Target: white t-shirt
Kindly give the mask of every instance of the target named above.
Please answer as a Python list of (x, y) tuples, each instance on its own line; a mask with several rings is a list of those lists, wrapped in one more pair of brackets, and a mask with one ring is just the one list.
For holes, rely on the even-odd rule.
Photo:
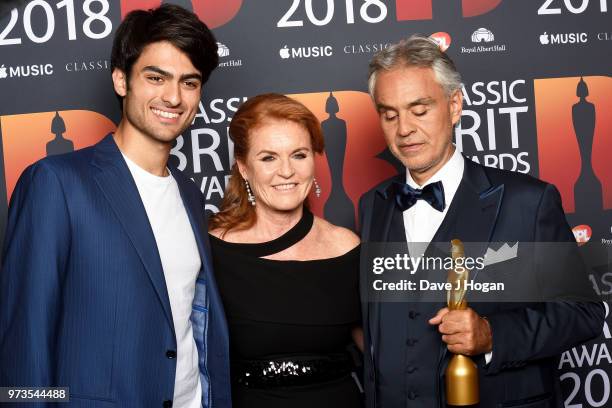
[(177, 344), (176, 371), (173, 406), (183, 408), (200, 408), (202, 394), (198, 361), (198, 353), (193, 335), (190, 319), (196, 279), (201, 268), (201, 261), (195, 237), (176, 182), (171, 174), (165, 177), (153, 175), (140, 167), (123, 155), (136, 184), (154, 234), (165, 278), (175, 330)]

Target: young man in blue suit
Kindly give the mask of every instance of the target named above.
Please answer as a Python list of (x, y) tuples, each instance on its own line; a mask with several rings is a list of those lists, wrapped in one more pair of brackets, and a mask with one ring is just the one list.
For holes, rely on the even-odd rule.
[[(450, 58), (430, 39), (415, 36), (391, 46), (374, 57), (370, 65), (369, 87), (389, 149), (406, 167), (406, 172), (382, 183), (364, 195), (360, 203), (362, 242), (408, 242), (408, 249), (416, 248), (416, 244), (447, 243), (456, 238), (469, 243), (500, 243), (565, 242), (570, 254), (575, 253), (572, 233), (565, 219), (559, 194), (554, 186), (528, 176), (485, 167), (464, 158), (452, 144), (453, 129), (462, 116), (461, 78)], [(516, 407), (545, 408), (562, 406), (559, 383), (555, 368), (555, 358), (564, 350), (595, 336), (603, 329), (604, 306), (590, 297), (586, 302), (562, 301), (526, 303), (476, 303), (466, 310), (449, 311), (442, 302), (391, 302), (371, 297), (364, 300), (365, 374), (367, 407), (446, 407), (446, 398), (443, 374), (451, 352), (472, 356), (479, 367), (480, 407)], [(588, 280), (584, 277), (578, 294), (589, 293)], [(517, 276), (527, 272), (516, 267)]]
[(0, 386), (69, 386), (70, 407), (230, 407), (227, 327), (212, 271), (203, 208), (203, 196), (192, 182), (166, 165), (173, 142), (192, 122), (200, 100), (202, 87), (218, 62), (216, 41), (207, 27), (192, 13), (176, 6), (166, 5), (154, 10), (131, 12), (117, 30), (111, 57), (113, 86), (122, 103), (122, 118), (116, 131), (92, 147), (64, 155), (48, 157), (24, 170), (11, 199), (0, 282)]

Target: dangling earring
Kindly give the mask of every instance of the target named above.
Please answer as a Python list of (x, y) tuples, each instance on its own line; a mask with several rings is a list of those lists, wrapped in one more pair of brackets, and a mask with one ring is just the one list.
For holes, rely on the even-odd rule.
[(250, 202), (252, 206), (254, 206), (256, 205), (256, 201), (255, 197), (252, 193), (248, 180), (245, 179), (245, 185), (248, 197), (248, 201)]
[(315, 188), (315, 195), (318, 199), (321, 195), (321, 190), (320, 186), (317, 181), (316, 178), (313, 177), (313, 181)]

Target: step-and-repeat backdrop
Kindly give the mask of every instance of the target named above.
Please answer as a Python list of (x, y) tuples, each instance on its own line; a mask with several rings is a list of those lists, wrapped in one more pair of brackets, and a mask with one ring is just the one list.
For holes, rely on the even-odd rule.
[[(322, 122), (326, 144), (325, 154), (317, 159), (317, 177), (322, 188), (321, 198), (311, 200), (314, 211), (334, 223), (354, 228), (357, 202), (361, 194), (401, 169), (385, 147), (374, 109), (366, 89), (367, 63), (375, 52), (414, 32), (434, 36), (447, 50), (463, 74), (465, 104), (461, 124), (455, 131), (456, 145), (470, 158), (486, 165), (529, 174), (555, 184), (561, 192), (565, 211), (579, 243), (595, 252), (612, 244), (612, 14), (611, 0), (164, 0), (191, 9), (214, 30), (219, 43), (220, 65), (206, 86), (194, 124), (177, 140), (170, 159), (198, 183), (207, 200), (207, 211), (215, 211), (222, 197), (233, 158), (227, 132), (232, 116), (244, 99), (263, 92), (281, 92), (304, 102)], [(157, 7), (163, 0), (3, 0), (0, 6), (0, 229), (4, 231), (6, 204), (23, 169), (39, 158), (88, 146), (114, 129), (121, 115), (110, 80), (109, 57), (113, 35), (123, 16), (133, 9)], [(606, 324), (599, 339), (565, 352), (558, 363), (567, 407), (612, 407), (610, 380), (612, 374), (611, 337)], [(591, 281), (601, 295), (612, 294), (612, 272), (596, 261)]]

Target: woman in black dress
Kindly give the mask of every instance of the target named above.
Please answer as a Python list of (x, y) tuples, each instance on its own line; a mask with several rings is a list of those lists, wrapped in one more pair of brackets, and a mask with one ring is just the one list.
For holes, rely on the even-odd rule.
[(360, 407), (362, 398), (353, 372), (353, 359), (347, 350), (353, 341), (360, 345), (360, 307), (358, 286), (359, 240), (355, 234), (312, 215), (305, 202), (312, 188), (318, 190), (314, 176), (314, 154), (323, 152), (323, 139), (317, 118), (300, 103), (283, 95), (268, 94), (252, 98), (243, 104), (234, 117), (229, 129), (236, 160), (220, 211), (211, 218), (210, 229), (214, 267), (229, 326), (233, 407), (242, 407), (310, 407)]

